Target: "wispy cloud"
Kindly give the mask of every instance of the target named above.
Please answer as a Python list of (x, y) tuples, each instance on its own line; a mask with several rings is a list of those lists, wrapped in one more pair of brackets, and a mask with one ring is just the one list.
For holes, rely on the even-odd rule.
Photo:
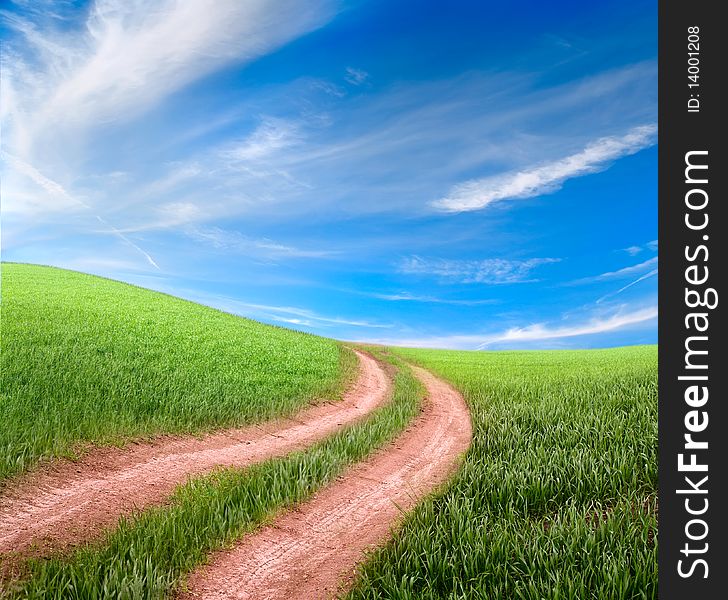
[(279, 243), (269, 239), (258, 239), (249, 237), (238, 231), (224, 229), (217, 227), (194, 227), (186, 230), (187, 235), (196, 241), (210, 245), (214, 248), (228, 252), (235, 252), (272, 259), (281, 258), (324, 258), (331, 257), (335, 252), (320, 250), (303, 249)]
[(309, 84), (312, 89), (321, 91), (328, 95), (339, 99), (343, 98), (347, 95), (346, 91), (339, 86), (329, 81), (318, 79), (311, 79)]
[(619, 307), (608, 314), (593, 315), (584, 317), (579, 322), (566, 324), (552, 323), (541, 323), (520, 327), (513, 327), (500, 332), (475, 334), (461, 334), (390, 338), (367, 338), (367, 342), (410, 347), (437, 348), (468, 349), (484, 350), (496, 345), (501, 348), (514, 348), (535, 346), (542, 347), (554, 347), (560, 340), (607, 333), (625, 329), (639, 327), (655, 319), (658, 315), (657, 305), (652, 305), (634, 309), (624, 306)]
[[(15, 0), (5, 5), (0, 108), (6, 164), (3, 170), (3, 240), (6, 257), (39, 262), (76, 260), (101, 272), (125, 271), (124, 278), (164, 280), (168, 293), (180, 293), (193, 281), (198, 290), (221, 290), (258, 304), (229, 304), (227, 310), (336, 337), (371, 334), (467, 333), (462, 343), (474, 347), (510, 326), (556, 328), (610, 318), (604, 301), (601, 314), (559, 316), (566, 297), (575, 303), (593, 302), (593, 287), (565, 290), (554, 283), (649, 259), (648, 246), (633, 255), (616, 252), (605, 268), (575, 273), (577, 261), (548, 266), (564, 254), (561, 238), (534, 236), (508, 213), (493, 219), (451, 219), (452, 205), (435, 214), (428, 202), (437, 198), (462, 199), (466, 183), (491, 194), (483, 205), (558, 188), (571, 178), (608, 167), (610, 162), (653, 142), (657, 66), (649, 50), (629, 54), (635, 64), (618, 64), (610, 50), (619, 36), (610, 35), (588, 62), (554, 70), (550, 56), (534, 57), (533, 36), (525, 35), (516, 56), (487, 58), (472, 70), (456, 56), (414, 78), (404, 77), (388, 58), (358, 43), (339, 56), (326, 52), (326, 44), (362, 16), (351, 10), (343, 21), (330, 19), (342, 5), (333, 1), (239, 0), (91, 0), (87, 2)], [(630, 300), (656, 280), (637, 285), (656, 265), (606, 275), (597, 295), (613, 290)], [(421, 59), (422, 23), (415, 21), (412, 42), (394, 62)], [(585, 252), (613, 252), (607, 238), (619, 224), (609, 223)], [(624, 245), (641, 244), (654, 236), (648, 224), (636, 226)], [(297, 48), (283, 45), (332, 20), (326, 35), (311, 35)], [(541, 225), (558, 227), (559, 211), (551, 211)], [(616, 168), (604, 175), (619, 183), (625, 175)], [(581, 238), (568, 241), (573, 254), (583, 250)], [(385, 19), (394, 14), (384, 2), (377, 9)], [(507, 308), (494, 314), (491, 296)], [(549, 279), (548, 284), (507, 285)], [(281, 51), (264, 64), (258, 57)], [(473, 190), (471, 202), (483, 201)]]
[(224, 157), (236, 162), (244, 163), (250, 161), (258, 161), (269, 157), (278, 151), (295, 145), (301, 142), (301, 134), (299, 125), (294, 121), (277, 118), (265, 117), (252, 133), (239, 142), (220, 152)]
[(28, 179), (45, 192), (44, 194), (32, 194), (21, 196), (15, 196), (6, 192), (3, 210), (13, 212), (27, 212), (32, 213), (42, 211), (57, 211), (80, 207), (89, 208), (87, 204), (72, 195), (59, 183), (49, 178), (32, 165), (4, 151), (0, 151), (0, 158), (16, 173)]
[(404, 259), (399, 263), (398, 270), (405, 274), (427, 275), (463, 283), (503, 284), (520, 283), (533, 280), (530, 277), (532, 271), (539, 266), (560, 261), (555, 258), (536, 258), (525, 260), (490, 259), (474, 260), (428, 259), (417, 256), (413, 256)]
[(553, 192), (561, 188), (565, 180), (597, 172), (606, 169), (610, 163), (622, 157), (633, 154), (656, 143), (657, 125), (643, 125), (632, 129), (621, 137), (603, 137), (589, 144), (579, 152), (547, 163), (494, 176), (471, 180), (457, 185), (451, 189), (447, 196), (433, 202), (432, 206), (445, 212), (459, 212), (479, 210), (495, 202), (511, 199), (523, 199)]
[(200, 175), (203, 171), (200, 165), (195, 161), (190, 163), (185, 163), (171, 164), (168, 172), (145, 186), (136, 194), (143, 198), (162, 195), (173, 190), (182, 184), (188, 183), (192, 179)]
[(150, 273), (145, 269), (141, 271), (138, 261), (127, 260), (120, 258), (111, 258), (100, 256), (84, 256), (61, 261), (61, 268), (76, 270), (89, 273), (105, 275), (130, 272), (136, 273), (143, 272)]
[[(39, 212), (45, 210), (58, 211), (73, 208), (80, 208), (84, 210), (93, 212), (92, 206), (70, 194), (62, 185), (46, 176), (33, 166), (3, 151), (0, 151), (0, 158), (11, 166), (15, 172), (25, 176), (44, 191), (45, 195), (31, 194), (25, 197), (14, 197), (10, 207), (4, 202), (3, 210), (13, 212)], [(149, 264), (159, 270), (158, 265), (151, 255), (130, 239), (101, 216), (94, 215), (98, 222), (106, 227), (106, 233), (111, 233), (142, 255)], [(26, 203), (21, 202), (25, 199)]]
[[(497, 114), (483, 109), (483, 97), (490, 97), (495, 82), (485, 73), (473, 73), (452, 78), (385, 87), (356, 101), (337, 93), (322, 100), (321, 82), (303, 76), (285, 85), (257, 90), (245, 118), (229, 128), (233, 137), (196, 159), (210, 175), (197, 193), (214, 185), (229, 192), (228, 214), (265, 213), (284, 204), (288, 213), (295, 216), (326, 210), (351, 214), (394, 211), (421, 212), (433, 189), (444, 189), (464, 171), (470, 172), (482, 165), (503, 164), (503, 155), (537, 161), (544, 155), (539, 149), (547, 145), (550, 153), (557, 155), (581, 142), (583, 127), (571, 121), (583, 104), (595, 111), (592, 105), (614, 95), (625, 95), (648, 79), (654, 66), (643, 64), (542, 90), (532, 91), (526, 75), (510, 74), (498, 84), (505, 87)], [(568, 134), (549, 138), (537, 128), (526, 133), (519, 123), (546, 121), (561, 121)], [(262, 114), (260, 107), (287, 104), (290, 98), (301, 99), (294, 111)], [(612, 107), (601, 105), (598, 112), (605, 120)], [(251, 110), (260, 122), (248, 131)], [(447, 162), (442, 160), (442, 147), (451, 148)], [(629, 115), (629, 122), (645, 118)], [(242, 123), (247, 133), (240, 137)], [(607, 125), (594, 126), (601, 132)], [(629, 105), (640, 108), (639, 101)]]
[(339, 326), (382, 329), (391, 328), (391, 324), (372, 321), (365, 319), (350, 318), (338, 315), (334, 316), (323, 315), (313, 310), (292, 306), (282, 306), (247, 302), (225, 297), (193, 294), (197, 300), (209, 305), (244, 316), (317, 329)]
[(643, 245), (636, 245), (625, 248), (622, 250), (631, 256), (635, 256), (640, 253), (644, 251), (651, 251), (656, 252), (658, 249), (658, 240), (653, 240)]
[[(50, 123), (60, 123), (77, 128), (132, 117), (197, 79), (229, 63), (250, 61), (327, 22), (334, 12), (330, 2), (322, 0), (301, 4), (292, 0), (279, 0), (240, 2), (233, 0), (198, 0), (191, 2), (160, 0), (145, 3), (141, 11), (138, 3), (121, 0), (97, 0), (90, 9), (84, 33), (40, 35), (35, 28), (16, 18), (7, 23), (22, 34), (30, 45), (44, 50), (48, 80), (35, 99), (33, 108), (39, 112), (33, 126), (36, 134)], [(14, 71), (14, 81), (27, 89), (31, 74), (25, 65), (27, 77)]]
[(635, 325), (654, 319), (658, 316), (657, 305), (626, 312), (620, 311), (608, 317), (596, 317), (582, 323), (571, 325), (558, 325), (536, 324), (520, 328), (513, 328), (504, 332), (484, 337), (477, 349), (482, 349), (496, 343), (511, 342), (528, 342), (544, 340), (552, 340), (598, 334), (616, 330)]
[(138, 245), (131, 240), (123, 233), (110, 224), (100, 216), (96, 216), (97, 220), (103, 225), (107, 227), (109, 231), (142, 255), (149, 264), (158, 270), (160, 270), (159, 266), (149, 253), (148, 253)]
[(355, 319), (351, 319), (337, 316), (335, 317), (323, 316), (311, 310), (291, 307), (286, 307), (259, 305), (246, 305), (252, 308), (265, 311), (273, 314), (269, 317), (275, 321), (298, 325), (305, 325), (311, 327), (323, 327), (341, 325), (352, 327), (371, 328), (391, 328), (393, 325), (373, 322), (365, 320)]
[[(326, 98), (312, 88), (310, 78), (302, 77), (286, 83), (255, 87), (235, 98), (236, 106), (219, 115), (177, 124), (173, 131), (146, 137), (142, 120), (119, 127), (105, 123), (112, 131), (130, 128), (133, 144), (105, 144), (99, 129), (85, 139), (99, 154), (99, 160), (132, 174), (124, 187), (112, 195), (115, 214), (126, 213), (117, 224), (122, 231), (156, 228), (158, 205), (187, 200), (204, 206), (209, 219), (278, 212), (284, 207), (291, 218), (324, 213), (421, 212), (433, 189), (447, 189), (451, 182), (482, 165), (503, 164), (503, 155), (540, 161), (541, 153), (534, 150), (548, 144), (551, 153), (563, 152), (564, 140), (581, 139), (583, 128), (570, 120), (585, 107), (606, 119), (613, 111), (605, 99), (617, 95), (625, 97), (648, 82), (655, 65), (641, 64), (541, 90), (523, 74), (513, 73), (498, 78), (503, 90), (499, 96), (497, 113), (484, 108), (482, 98), (491, 98), (494, 80), (485, 73), (473, 73), (437, 80), (386, 86), (358, 101)], [(84, 181), (94, 200), (108, 193), (108, 187), (87, 182), (89, 162), (81, 135), (75, 135), (71, 144), (58, 128), (35, 127), (35, 148), (50, 147), (48, 155), (31, 162), (50, 172), (62, 172), (69, 187)], [(37, 110), (52, 92), (35, 94), (32, 76), (57, 86), (75, 62), (69, 68), (57, 69), (3, 69), (3, 83), (28, 76), (24, 93), (17, 92), (19, 116), (4, 124), (4, 147), (22, 146), (11, 133), (37, 121)], [(519, 122), (561, 122), (568, 133), (548, 141), (543, 130), (524, 131)], [(138, 154), (162, 157), (169, 169), (153, 169), (151, 163), (139, 165)], [(640, 102), (631, 100), (629, 122), (645, 120), (640, 115), (646, 110)], [(102, 121), (94, 111), (82, 117), (87, 124)], [(166, 102), (175, 111), (180, 96), (169, 97)], [(62, 127), (75, 127), (71, 119), (58, 119)], [(206, 126), (222, 118), (212, 136)], [(447, 161), (442, 161), (442, 147), (452, 149)], [(59, 38), (69, 49), (74, 39)], [(121, 106), (118, 115), (134, 114)], [(59, 35), (43, 30), (47, 40)], [(171, 197), (183, 189), (184, 198)], [(198, 136), (192, 145), (186, 135)], [(163, 122), (156, 118), (152, 130)], [(171, 145), (167, 139), (182, 140)], [(603, 132), (604, 124), (594, 127)]]
[(400, 292), (391, 294), (383, 293), (365, 293), (363, 294), (373, 298), (389, 301), (398, 302), (413, 302), (454, 305), (459, 306), (475, 306), (495, 304), (499, 301), (492, 299), (476, 299), (472, 300), (439, 298), (434, 296), (413, 294), (408, 292)]
[(352, 67), (347, 67), (346, 70), (345, 80), (349, 83), (356, 86), (363, 84), (369, 77), (369, 73), (363, 70)]
[(613, 292), (605, 295), (599, 298), (596, 302), (599, 304), (608, 299), (618, 295), (630, 288), (636, 285), (645, 280), (655, 276), (658, 274), (658, 269), (656, 268), (639, 277), (633, 281)]
[(198, 205), (191, 202), (172, 202), (160, 206), (159, 212), (165, 215), (166, 220), (165, 225), (169, 227), (198, 221), (202, 219), (204, 214), (202, 210)]
[(598, 275), (578, 279), (571, 282), (567, 285), (578, 285), (604, 281), (616, 280), (635, 276), (644, 272), (650, 270), (656, 266), (659, 258), (655, 256), (642, 262), (613, 271), (605, 272)]

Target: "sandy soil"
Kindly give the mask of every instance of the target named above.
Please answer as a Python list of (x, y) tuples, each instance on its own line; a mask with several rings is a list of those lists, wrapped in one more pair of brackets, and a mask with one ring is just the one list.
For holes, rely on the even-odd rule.
[(114, 526), (120, 516), (165, 501), (176, 486), (189, 478), (222, 466), (241, 467), (302, 448), (324, 438), (343, 426), (358, 420), (390, 397), (390, 381), (380, 365), (370, 356), (357, 351), (360, 363), (358, 379), (340, 402), (324, 404), (306, 409), (293, 419), (277, 420), (254, 426), (221, 432), (199, 438), (168, 438), (152, 443), (132, 444), (122, 449), (107, 449), (92, 453), (79, 462), (61, 461), (51, 467), (29, 475), (3, 490), (0, 499), (0, 556), (5, 570), (17, 557), (46, 555), (55, 550), (70, 548), (97, 537), (107, 528)]
[(424, 411), (397, 441), (367, 461), (351, 469), (342, 478), (296, 510), (283, 515), (272, 524), (246, 537), (231, 550), (216, 553), (211, 556), (209, 564), (195, 571), (188, 580), (187, 590), (178, 597), (182, 600), (263, 599), (313, 600), (333, 597), (351, 583), (356, 566), (365, 556), (366, 550), (383, 544), (406, 511), (412, 508), (418, 500), (448, 478), (457, 467), (459, 456), (469, 448), (472, 432), (468, 410), (461, 396), (452, 388), (426, 371), (416, 368), (416, 375), (427, 385), (428, 399)]

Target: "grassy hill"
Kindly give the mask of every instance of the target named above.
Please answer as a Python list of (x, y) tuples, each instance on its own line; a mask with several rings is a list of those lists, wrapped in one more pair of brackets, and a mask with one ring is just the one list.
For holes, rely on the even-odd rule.
[[(475, 431), (472, 447), (452, 482), (406, 516), (399, 532), (363, 566), (349, 600), (383, 598), (655, 598), (657, 593), (657, 347), (649, 346), (585, 351), (469, 352), (391, 348), (398, 357), (429, 369), (458, 387), (469, 405)], [(111, 442), (165, 432), (190, 432), (260, 420), (292, 411), (317, 398), (338, 396), (356, 368), (352, 354), (335, 341), (268, 326), (176, 298), (113, 281), (69, 271), (28, 265), (2, 264), (0, 386), (0, 480), (31, 466), (41, 457), (68, 454), (81, 442)], [(56, 560), (32, 562), (18, 597), (50, 597), (62, 589), (79, 590), (80, 597), (106, 597), (106, 585), (121, 597), (131, 586), (150, 597), (161, 597), (212, 550), (228, 542), (282, 508), (301, 501), (399, 432), (417, 412), (422, 391), (405, 364), (383, 351), (396, 370), (393, 400), (362, 421), (307, 449), (245, 469), (233, 469), (196, 479), (179, 488), (172, 504), (153, 508), (123, 523), (102, 542)]]
[(408, 518), (389, 546), (372, 557), (350, 599), (524, 598), (609, 599), (657, 598), (657, 346), (582, 351), (474, 352), (396, 349), (397, 354), (451, 381), (463, 394), (470, 407), (474, 429), (474, 442), (458, 475), (442, 494), (421, 504)]
[[(309, 499), (316, 492), (346, 473), (346, 469), (396, 437), (420, 412), (425, 390), (405, 363), (379, 348), (367, 348), (371, 353), (389, 366), (393, 379), (392, 399), (378, 407), (361, 420), (306, 448), (244, 468), (227, 468), (194, 478), (179, 486), (166, 505), (154, 506), (125, 519), (99, 543), (92, 542), (70, 554), (32, 560), (22, 570), (25, 580), (10, 585), (8, 598), (28, 600), (44, 600), (48, 598), (73, 598), (87, 600), (176, 598), (175, 590), (187, 574), (207, 559), (209, 553), (229, 546), (232, 541), (253, 530), (279, 513)], [(0, 598), (3, 583), (0, 578)]]
[(338, 397), (356, 368), (352, 353), (333, 340), (269, 326), (177, 298), (111, 280), (51, 267), (2, 263), (0, 395), (0, 480), (30, 467), (40, 458), (70, 454), (81, 442), (113, 442), (151, 434), (193, 432), (248, 423), (292, 412), (314, 399)]

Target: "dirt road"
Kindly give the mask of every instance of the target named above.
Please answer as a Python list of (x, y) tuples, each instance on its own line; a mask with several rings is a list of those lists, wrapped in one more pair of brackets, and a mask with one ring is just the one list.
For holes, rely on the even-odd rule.
[(164, 501), (178, 484), (185, 482), (191, 476), (198, 475), (219, 466), (241, 467), (302, 448), (326, 437), (343, 426), (360, 419), (390, 397), (390, 381), (380, 365), (368, 354), (357, 352), (360, 363), (358, 379), (340, 402), (310, 407), (293, 418), (218, 433), (201, 438), (169, 439), (154, 443), (133, 444), (123, 449), (100, 450), (77, 463), (62, 461), (54, 469), (28, 475), (24, 480), (4, 490), (0, 499), (0, 554), (12, 553), (16, 556), (44, 555), (53, 550), (73, 547), (98, 536), (107, 528), (113, 527), (121, 515)]
[(426, 385), (428, 396), (424, 411), (396, 442), (379, 452), (371, 459), (351, 469), (345, 476), (294, 511), (283, 515), (272, 524), (244, 538), (234, 549), (213, 554), (209, 563), (192, 574), (188, 581), (188, 590), (179, 597), (183, 600), (264, 599), (313, 600), (333, 597), (350, 581), (356, 565), (363, 559), (365, 550), (384, 543), (404, 512), (412, 508), (419, 499), (445, 480), (456, 469), (458, 458), (469, 446), (472, 434), (468, 410), (461, 396), (447, 384), (422, 369), (415, 368), (415, 373)]

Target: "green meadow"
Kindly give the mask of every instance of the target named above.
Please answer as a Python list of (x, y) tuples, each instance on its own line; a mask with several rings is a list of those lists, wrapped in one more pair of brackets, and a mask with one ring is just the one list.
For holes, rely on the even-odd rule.
[(2, 263), (0, 390), (0, 480), (31, 467), (42, 457), (71, 456), (86, 443), (111, 443), (163, 433), (189, 433), (249, 423), (291, 413), (313, 400), (338, 397), (356, 371), (356, 356), (336, 341), (259, 323), (170, 296), (102, 278), (50, 267)]
[(396, 437), (419, 412), (425, 390), (405, 363), (377, 349), (371, 349), (381, 360), (389, 362), (396, 371), (391, 400), (374, 411), (367, 417), (303, 451), (294, 452), (283, 458), (273, 459), (242, 469), (219, 470), (179, 486), (167, 505), (147, 510), (121, 522), (102, 542), (91, 544), (68, 556), (30, 562), (26, 567), (26, 577), (9, 593), (10, 597), (27, 599), (66, 598), (70, 600), (94, 600), (121, 599), (148, 600), (165, 598), (183, 583), (185, 574), (204, 561), (209, 552), (223, 547), (268, 521), (281, 511), (307, 499), (317, 490), (334, 481), (345, 469)]
[(411, 514), (389, 545), (369, 559), (349, 600), (388, 599), (617, 599), (657, 598), (657, 348), (652, 346), (583, 351), (511, 352), (464, 352), (397, 349), (396, 354), (445, 378), (462, 392), (471, 410), (474, 428), (474, 442), (458, 475), (443, 492), (425, 501)]
[[(392, 400), (367, 417), (307, 449), (243, 469), (220, 470), (181, 485), (168, 503), (126, 518), (104, 538), (66, 555), (31, 561), (9, 595), (20, 598), (164, 598), (209, 555), (335, 480), (347, 467), (394, 438), (419, 410), (424, 390), (411, 373), (408, 362), (428, 369), (460, 390), (470, 408), (475, 439), (454, 479), (411, 511), (387, 545), (369, 555), (347, 600), (402, 599), (652, 599), (657, 597), (657, 350), (655, 346), (581, 351), (479, 352), (369, 348), (395, 372)], [(112, 443), (164, 433), (191, 433), (258, 421), (291, 412), (316, 399), (339, 397), (356, 372), (356, 356), (339, 342), (254, 322), (167, 295), (93, 276), (47, 267), (2, 263), (0, 411), (0, 480), (30, 468), (41, 458), (73, 455), (91, 443)]]

